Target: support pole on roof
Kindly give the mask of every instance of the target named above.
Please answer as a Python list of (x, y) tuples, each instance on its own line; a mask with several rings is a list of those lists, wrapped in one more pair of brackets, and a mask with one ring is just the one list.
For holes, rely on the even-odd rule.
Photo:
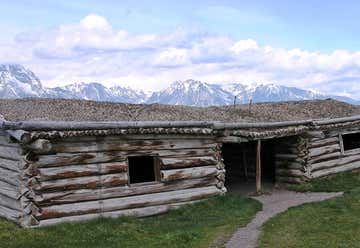
[(259, 194), (261, 193), (261, 140), (258, 140), (257, 143), (256, 161), (256, 193)]

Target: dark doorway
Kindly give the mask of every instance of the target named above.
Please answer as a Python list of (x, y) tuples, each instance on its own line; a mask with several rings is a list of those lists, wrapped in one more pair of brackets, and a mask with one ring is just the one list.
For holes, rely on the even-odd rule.
[[(222, 147), (222, 154), (224, 161), (226, 172), (226, 176), (225, 185), (230, 192), (250, 193), (255, 191), (256, 165), (256, 153), (257, 141), (248, 141), (250, 142), (238, 143), (224, 143)], [(276, 144), (272, 139), (267, 141), (261, 141), (261, 164), (262, 184), (268, 186), (272, 187), (275, 182), (275, 148)]]
[(155, 158), (150, 156), (139, 156), (137, 157), (129, 157), (128, 159), (129, 171), (130, 184), (139, 183), (149, 182), (156, 181), (156, 171), (157, 167), (155, 162)]

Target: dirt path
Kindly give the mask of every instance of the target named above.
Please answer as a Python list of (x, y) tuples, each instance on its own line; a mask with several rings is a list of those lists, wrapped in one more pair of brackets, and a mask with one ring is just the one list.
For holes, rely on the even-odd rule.
[(257, 213), (255, 217), (246, 227), (240, 228), (235, 232), (231, 238), (226, 244), (226, 248), (255, 248), (257, 245), (258, 239), (261, 231), (261, 227), (267, 220), (276, 215), (287, 210), (288, 208), (300, 205), (305, 203), (321, 201), (334, 197), (339, 196), (343, 194), (342, 192), (336, 193), (298, 193), (290, 191), (284, 190), (274, 190), (271, 194), (267, 195), (263, 195), (253, 198), (259, 201), (263, 204), (263, 210)]

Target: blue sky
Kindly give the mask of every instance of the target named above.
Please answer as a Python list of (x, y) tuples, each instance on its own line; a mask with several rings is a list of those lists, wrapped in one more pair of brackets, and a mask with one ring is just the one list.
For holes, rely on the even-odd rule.
[[(6, 1), (0, 0), (1, 19), (0, 24), (0, 63), (14, 62), (24, 64), (37, 73), (45, 85), (53, 85), (66, 84), (75, 81), (100, 81), (106, 84), (122, 84), (151, 89), (164, 88), (171, 80), (191, 78), (224, 83), (231, 81), (252, 82), (272, 82), (324, 91), (330, 93), (338, 93), (360, 98), (357, 83), (360, 76), (359, 70), (360, 66), (360, 27), (359, 23), (360, 1), (324, 1), (316, 0), (290, 1), (280, 0), (268, 1), (264, 0), (242, 1), (170, 1), (118, 1), (106, 0), (102, 1), (82, 0), (73, 1), (27, 0)], [(86, 63), (87, 69), (81, 68)]]

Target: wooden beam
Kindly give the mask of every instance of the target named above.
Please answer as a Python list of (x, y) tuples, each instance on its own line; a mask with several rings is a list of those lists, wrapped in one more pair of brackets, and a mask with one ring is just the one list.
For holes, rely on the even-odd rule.
[(257, 193), (261, 193), (261, 140), (258, 140), (257, 143), (256, 160), (256, 191)]

